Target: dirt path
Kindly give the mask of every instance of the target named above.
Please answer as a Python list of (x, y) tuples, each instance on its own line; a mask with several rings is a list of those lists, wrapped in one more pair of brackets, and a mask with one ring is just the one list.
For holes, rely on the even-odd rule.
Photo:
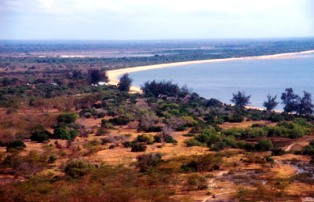
[(308, 136), (306, 137), (301, 138), (297, 140), (295, 141), (297, 142), (294, 142), (288, 145), (283, 148), (285, 152), (287, 152), (291, 151), (292, 148), (296, 145), (306, 145), (309, 141), (314, 140), (314, 136)]

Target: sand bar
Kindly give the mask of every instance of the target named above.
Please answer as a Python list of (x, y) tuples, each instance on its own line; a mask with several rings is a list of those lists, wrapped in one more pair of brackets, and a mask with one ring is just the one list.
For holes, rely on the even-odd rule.
[[(314, 50), (310, 50), (308, 51), (286, 53), (284, 53), (271, 55), (255, 56), (242, 57), (236, 58), (214, 59), (202, 60), (192, 61), (180, 62), (161, 64), (133, 67), (127, 68), (107, 71), (108, 76), (110, 85), (117, 85), (119, 81), (119, 77), (126, 73), (131, 73), (140, 71), (144, 71), (148, 70), (165, 68), (181, 66), (197, 64), (211, 63), (222, 62), (230, 61), (245, 60), (259, 60), (276, 59), (280, 59), (293, 58), (299, 55), (309, 54), (313, 54)], [(141, 91), (139, 87), (133, 86), (132, 85), (131, 90), (132, 91), (137, 92)]]

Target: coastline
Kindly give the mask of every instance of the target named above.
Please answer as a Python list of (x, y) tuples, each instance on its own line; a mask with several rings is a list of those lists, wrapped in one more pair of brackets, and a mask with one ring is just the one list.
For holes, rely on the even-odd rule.
[[(231, 61), (246, 60), (257, 60), (278, 59), (284, 59), (289, 58), (300, 55), (307, 54), (313, 54), (314, 50), (309, 50), (307, 51), (284, 53), (269, 55), (256, 56), (252, 56), (233, 58), (214, 59), (202, 60), (191, 61), (179, 62), (171, 63), (159, 64), (143, 66), (131, 67), (122, 69), (112, 70), (107, 71), (107, 73), (109, 80), (108, 84), (113, 85), (117, 85), (119, 82), (119, 77), (126, 73), (130, 73), (155, 69), (168, 68), (170, 67), (181, 66), (197, 64), (212, 63), (221, 62)], [(130, 91), (136, 93), (141, 93), (141, 89), (140, 88), (132, 85)]]

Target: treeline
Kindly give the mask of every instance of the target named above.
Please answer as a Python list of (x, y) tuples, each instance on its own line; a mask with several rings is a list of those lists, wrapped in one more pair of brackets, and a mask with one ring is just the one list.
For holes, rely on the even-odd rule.
[[(292, 88), (287, 88), (286, 87), (285, 92), (282, 93), (281, 97), (282, 103), (284, 106), (284, 112), (287, 113), (296, 113), (296, 114), (308, 116), (313, 114), (314, 106), (312, 102), (311, 94), (309, 92), (305, 91), (303, 93), (303, 97), (299, 96), (300, 95), (295, 94)], [(233, 98), (231, 100), (235, 105), (238, 109), (242, 110), (250, 103), (250, 99), (251, 95), (247, 95), (245, 94), (247, 93), (238, 91), (236, 94), (233, 94)], [(279, 103), (279, 102), (276, 101), (277, 96), (274, 96), (268, 95), (266, 100), (263, 104), (266, 110), (270, 111), (274, 110)]]

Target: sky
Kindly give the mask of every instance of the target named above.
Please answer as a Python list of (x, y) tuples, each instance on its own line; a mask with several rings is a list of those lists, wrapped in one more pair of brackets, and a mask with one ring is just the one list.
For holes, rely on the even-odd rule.
[(72, 40), (142, 40), (175, 39), (213, 39), (236, 38), (273, 38), (296, 37), (314, 37), (314, 0), (308, 0), (191, 0), (0, 0), (0, 39), (24, 39), (39, 40), (50, 39), (55, 40), (59, 39)]

